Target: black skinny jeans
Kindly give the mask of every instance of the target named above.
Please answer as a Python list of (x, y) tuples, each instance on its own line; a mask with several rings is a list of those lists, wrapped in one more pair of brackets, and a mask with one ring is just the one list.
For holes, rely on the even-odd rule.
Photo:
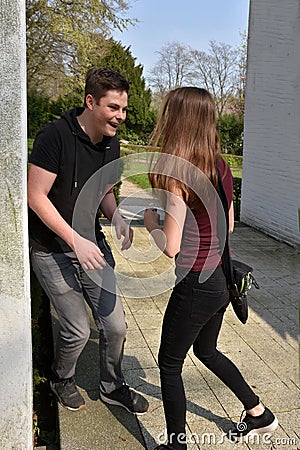
[(189, 349), (193, 344), (193, 351), (197, 358), (221, 380), (227, 385), (242, 403), (246, 409), (251, 409), (259, 403), (259, 399), (248, 385), (235, 365), (225, 356), (216, 349), (217, 341), (223, 318), (224, 313), (229, 302), (225, 278), (221, 267), (219, 266), (207, 281), (201, 284), (198, 283), (199, 272), (191, 272), (180, 282), (173, 289), (164, 317), (159, 355), (158, 359), (160, 371), (162, 395), (166, 420), (169, 444), (176, 450), (186, 449), (185, 438), (186, 400), (181, 373), (184, 360)]

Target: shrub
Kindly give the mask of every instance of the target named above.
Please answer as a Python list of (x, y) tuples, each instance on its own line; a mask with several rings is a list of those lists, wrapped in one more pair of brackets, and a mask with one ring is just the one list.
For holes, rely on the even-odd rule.
[(54, 448), (59, 448), (53, 444), (58, 444), (59, 436), (56, 428), (57, 420), (57, 407), (52, 404), (52, 398), (50, 395), (50, 390), (48, 380), (50, 373), (50, 366), (54, 356), (50, 308), (50, 303), (35, 276), (32, 270), (30, 271), (31, 287), (31, 316), (32, 320), (33, 370), (33, 405), (34, 409), (33, 422), (34, 444), (38, 446), (52, 443)]
[(62, 113), (74, 107), (82, 104), (82, 99), (81, 95), (75, 93), (68, 96), (61, 96), (55, 101), (40, 93), (34, 92), (28, 92), (27, 99), (28, 130), (28, 137), (33, 139), (39, 130), (45, 126), (48, 123), (60, 117)]
[(241, 169), (242, 168), (243, 160), (242, 156), (235, 155), (229, 154), (224, 154), (222, 155), (229, 165), (231, 169), (233, 168), (237, 168)]
[(73, 93), (66, 96), (62, 96), (58, 97), (56, 101), (51, 101), (50, 108), (50, 114), (51, 112), (50, 119), (51, 121), (60, 118), (63, 113), (75, 107), (83, 105), (83, 94), (75, 93)]
[(241, 195), (241, 190), (242, 180), (243, 179), (235, 177), (233, 181), (233, 194), (234, 212), (235, 220), (238, 221), (240, 220), (240, 215)]
[(220, 139), (221, 147), (223, 153), (230, 153), (236, 155), (243, 155), (243, 135), (244, 121), (243, 116), (238, 116), (234, 114), (225, 114), (218, 117), (218, 128)]
[(122, 181), (120, 181), (114, 185), (114, 193), (116, 200), (118, 206), (120, 202), (120, 190), (122, 183)]
[(50, 121), (50, 100), (47, 96), (40, 94), (32, 92), (28, 92), (27, 99), (27, 109), (28, 121), (27, 125), (28, 131), (28, 138), (34, 138), (36, 134), (44, 125)]

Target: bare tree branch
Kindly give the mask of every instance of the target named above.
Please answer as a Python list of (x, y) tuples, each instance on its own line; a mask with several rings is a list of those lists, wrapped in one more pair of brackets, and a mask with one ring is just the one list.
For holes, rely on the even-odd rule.
[(157, 95), (161, 98), (169, 91), (190, 82), (191, 71), (191, 62), (190, 49), (187, 47), (177, 42), (172, 42), (163, 46), (158, 52), (159, 58), (157, 62), (150, 72), (150, 77), (148, 77), (149, 83)]

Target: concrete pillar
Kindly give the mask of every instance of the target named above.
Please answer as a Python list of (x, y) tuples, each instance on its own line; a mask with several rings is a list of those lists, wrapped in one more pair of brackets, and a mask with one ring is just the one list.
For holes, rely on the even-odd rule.
[(0, 0), (0, 159), (0, 203), (1, 207), (0, 222), (0, 450), (27, 450), (32, 448), (32, 369), (31, 324), (27, 222), (26, 186), (27, 164), (26, 103), (26, 45), (25, 2), (21, 0)]

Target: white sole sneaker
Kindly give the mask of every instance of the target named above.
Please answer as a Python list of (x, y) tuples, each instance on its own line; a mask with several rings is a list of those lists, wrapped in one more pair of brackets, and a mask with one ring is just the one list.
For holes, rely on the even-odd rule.
[[(148, 406), (146, 411), (140, 412), (133, 411), (126, 406), (126, 405), (119, 401), (105, 396), (105, 395), (100, 392), (100, 397), (101, 401), (110, 405), (123, 407), (125, 409), (130, 413), (136, 415), (143, 415), (147, 413), (149, 405)], [(136, 391), (135, 391), (136, 393), (138, 392)], [(140, 393), (139, 395), (141, 395)]]
[(236, 438), (236, 442), (244, 443), (248, 443), (249, 440), (250, 442), (254, 440), (256, 436), (258, 436), (266, 434), (271, 433), (277, 429), (278, 425), (278, 420), (276, 416), (273, 422), (269, 425), (265, 427), (256, 429), (252, 429), (247, 435), (243, 436), (237, 436)]

